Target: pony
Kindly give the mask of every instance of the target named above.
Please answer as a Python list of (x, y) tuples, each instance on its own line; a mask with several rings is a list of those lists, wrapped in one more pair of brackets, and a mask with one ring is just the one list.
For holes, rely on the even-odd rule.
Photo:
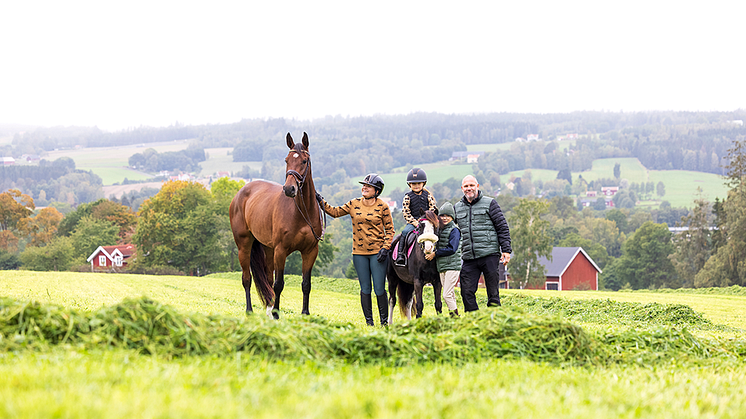
[[(417, 243), (413, 247), (406, 266), (396, 266), (393, 253), (388, 257), (387, 276), (389, 287), (389, 325), (393, 320), (393, 310), (396, 305), (398, 296), (401, 316), (411, 320), (411, 310), (413, 303), (413, 295), (416, 302), (416, 317), (421, 318), (424, 306), (422, 298), (422, 289), (427, 282), (433, 285), (435, 299), (435, 309), (439, 315), (442, 311), (442, 305), (441, 296), (442, 286), (435, 259), (428, 261), (425, 257), (425, 252), (434, 252), (437, 239), (437, 232), (441, 227), (439, 217), (432, 211), (428, 210), (415, 231), (418, 236)], [(394, 249), (398, 240), (407, 240), (400, 235), (394, 238), (391, 248)]]
[[(277, 319), (279, 315), (281, 294), (284, 288), (284, 270), (287, 256), (296, 251), (300, 251), (302, 260), (302, 283), (303, 301), (302, 314), (309, 314), (309, 299), (311, 288), (311, 272), (319, 251), (318, 244), (324, 233), (322, 223), (323, 212), (318, 201), (312, 174), (308, 135), (304, 132), (301, 144), (296, 144), (289, 132), (285, 138), (290, 151), (285, 159), (286, 169), (284, 185), (262, 180), (255, 180), (248, 183), (237, 193), (230, 204), (229, 213), (231, 228), (238, 251), (238, 256), (242, 271), (242, 284), (245, 291), (247, 315), (252, 312), (251, 293), (252, 274), (261, 300), (268, 314)], [(270, 282), (273, 274), (275, 282)]]

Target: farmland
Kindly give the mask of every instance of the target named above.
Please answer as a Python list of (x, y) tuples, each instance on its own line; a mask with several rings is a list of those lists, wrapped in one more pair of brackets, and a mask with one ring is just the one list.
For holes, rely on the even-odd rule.
[[(97, 315), (113, 307), (132, 311), (132, 302), (122, 305), (122, 299), (146, 296), (174, 308), (162, 312), (179, 320), (184, 312), (197, 326), (202, 316), (213, 315), (220, 324), (236, 324), (276, 342), (280, 357), (243, 351), (182, 356), (169, 351), (144, 354), (142, 349), (93, 345), (84, 341), (48, 346), (37, 340), (36, 349), (21, 349), (18, 337), (4, 336), (0, 344), (16, 348), (0, 353), (0, 416), (7, 417), (411, 417), (414, 413), (428, 417), (647, 417), (742, 417), (746, 412), (744, 351), (746, 296), (690, 293), (536, 292), (505, 291), (505, 307), (455, 319), (434, 316), (431, 292), (426, 298), (425, 321), (406, 326), (396, 315), (397, 326), (390, 332), (366, 328), (361, 320), (356, 282), (344, 279), (315, 278), (311, 299), (311, 319), (299, 315), (301, 296), (298, 277), (290, 276), (283, 295), (282, 320), (275, 322), (258, 315), (242, 321), (243, 294), (238, 273), (218, 274), (204, 278), (10, 271), (0, 271), (0, 296), (58, 305), (83, 317)], [(551, 323), (571, 327), (573, 322), (588, 332), (579, 332), (611, 352), (597, 360), (534, 361), (531, 346), (501, 357), (500, 351), (529, 341), (536, 331)], [(281, 342), (299, 332), (307, 338), (315, 330), (349, 339), (347, 352), (361, 344), (359, 362), (344, 356), (319, 357), (326, 349), (298, 358)], [(470, 326), (491, 319), (506, 318), (510, 324), (527, 324), (519, 333), (499, 339), (493, 353), (468, 352), (490, 340)], [(414, 347), (412, 362), (394, 364), (375, 357), (375, 348), (384, 343)], [(460, 349), (472, 355), (437, 361), (422, 359), (425, 354), (436, 357), (459, 339), (457, 329), (473, 330), (474, 344)], [(707, 350), (670, 348), (684, 341), (696, 343)], [(612, 307), (627, 316), (610, 316), (603, 309), (590, 307)], [(652, 308), (663, 309), (670, 317), (656, 317)], [(633, 347), (617, 339), (632, 335)], [(622, 351), (607, 345), (614, 336)], [(680, 332), (683, 323), (694, 337)], [(430, 332), (418, 334), (412, 331), (429, 328)], [(435, 325), (449, 330), (436, 332)]]

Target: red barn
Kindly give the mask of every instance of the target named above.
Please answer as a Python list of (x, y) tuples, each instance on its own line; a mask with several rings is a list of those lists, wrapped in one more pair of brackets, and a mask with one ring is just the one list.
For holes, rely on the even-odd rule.
[(91, 263), (92, 271), (117, 271), (127, 266), (128, 260), (135, 255), (135, 246), (131, 244), (124, 244), (126, 245), (100, 246), (88, 257), (87, 261)]
[[(544, 285), (526, 287), (526, 289), (569, 290), (598, 290), (598, 274), (602, 272), (586, 252), (580, 247), (554, 247), (552, 251), (552, 261), (540, 256), (539, 261), (545, 268), (546, 279)], [(508, 275), (508, 280), (512, 287), (518, 288), (517, 282)]]

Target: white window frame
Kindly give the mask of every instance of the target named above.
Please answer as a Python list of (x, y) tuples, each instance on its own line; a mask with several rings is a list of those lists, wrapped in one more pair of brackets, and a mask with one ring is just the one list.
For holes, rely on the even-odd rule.
[(114, 264), (119, 267), (123, 266), (122, 265), (123, 259), (123, 257), (118, 255), (114, 257)]
[(100, 255), (99, 258), (99, 266), (107, 266), (107, 257), (104, 255)]

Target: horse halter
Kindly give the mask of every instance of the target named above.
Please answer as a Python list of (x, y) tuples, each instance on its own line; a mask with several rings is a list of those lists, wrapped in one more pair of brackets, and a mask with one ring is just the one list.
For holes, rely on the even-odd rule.
[(302, 175), (295, 170), (290, 169), (286, 171), (286, 178), (291, 175), (296, 179), (298, 186), (298, 192), (295, 198), (293, 198), (296, 208), (306, 222), (315, 238), (318, 241), (322, 240), (325, 232), (326, 220), (326, 214), (321, 206), (321, 203), (317, 202), (319, 206), (320, 214), (322, 214), (323, 221), (321, 235), (316, 235), (313, 227), (307, 215), (303, 212), (298, 204), (298, 197), (302, 202), (307, 214), (310, 210), (306, 206), (303, 197), (303, 188), (307, 175), (311, 169), (311, 161), (310, 154), (305, 151), (299, 151), (305, 154), (308, 159), (306, 169)]
[(306, 177), (310, 169), (311, 165), (310, 153), (303, 151), (300, 152), (303, 153), (307, 156), (308, 160), (307, 164), (306, 169), (302, 175), (295, 170), (290, 169), (286, 171), (286, 178), (291, 175), (295, 178), (298, 184), (299, 190), (303, 188), (303, 184), (305, 183)]

